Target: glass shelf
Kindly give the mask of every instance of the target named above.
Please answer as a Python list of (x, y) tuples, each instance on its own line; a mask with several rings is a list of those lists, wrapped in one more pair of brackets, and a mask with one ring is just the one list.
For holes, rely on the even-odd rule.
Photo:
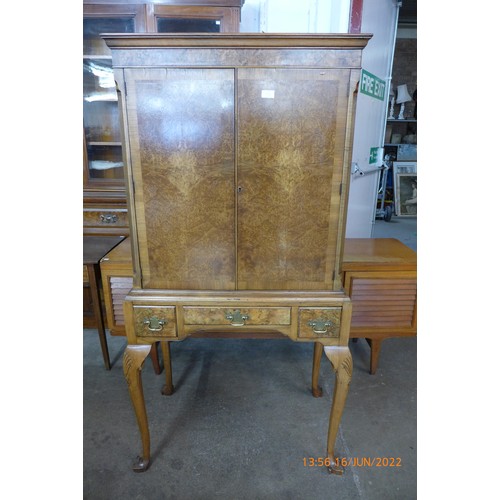
[(90, 177), (95, 180), (110, 179), (124, 179), (122, 152), (122, 148), (121, 143), (87, 143), (87, 152), (88, 168)]
[(416, 123), (417, 121), (417, 119), (387, 119), (388, 122), (395, 123)]

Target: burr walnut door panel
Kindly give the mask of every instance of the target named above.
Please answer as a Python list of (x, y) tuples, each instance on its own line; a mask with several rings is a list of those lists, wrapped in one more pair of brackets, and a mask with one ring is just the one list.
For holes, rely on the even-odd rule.
[(238, 270), (238, 289), (333, 289), (333, 273), (338, 262), (336, 248), (342, 237), (339, 233), (341, 212), (339, 195), (344, 161), (350, 70), (319, 69), (278, 69), (247, 68), (238, 70), (238, 131), (237, 172), (238, 212), (237, 216), (238, 234), (237, 260)]
[(234, 115), (234, 69), (195, 69), (169, 68), (165, 69), (127, 69), (125, 73), (127, 89), (127, 103), (131, 161), (135, 195), (136, 221), (143, 288), (200, 289), (235, 289), (235, 258)]

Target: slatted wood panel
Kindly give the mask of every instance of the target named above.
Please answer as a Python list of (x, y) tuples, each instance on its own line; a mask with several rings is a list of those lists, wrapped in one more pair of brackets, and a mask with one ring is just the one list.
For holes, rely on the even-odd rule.
[(123, 306), (124, 299), (131, 289), (133, 284), (133, 277), (110, 277), (110, 285), (113, 308), (113, 318), (115, 326), (123, 326), (125, 323), (124, 319)]
[(363, 327), (367, 326), (384, 327), (412, 327), (417, 296), (417, 283), (416, 278), (399, 279), (369, 279), (353, 278), (351, 289), (351, 297), (353, 304), (352, 327)]

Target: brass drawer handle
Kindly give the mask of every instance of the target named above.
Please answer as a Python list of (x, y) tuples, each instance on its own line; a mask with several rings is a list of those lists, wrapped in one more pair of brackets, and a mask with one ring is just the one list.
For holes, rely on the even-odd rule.
[(226, 317), (226, 319), (230, 321), (232, 326), (243, 326), (245, 325), (245, 321), (250, 319), (250, 316), (246, 314), (241, 314), (240, 310), (236, 310), (232, 312), (228, 312), (225, 317)]
[(100, 214), (101, 223), (102, 222), (108, 224), (116, 223), (118, 219), (116, 214)]
[(163, 327), (167, 322), (166, 320), (160, 319), (154, 316), (149, 319), (144, 319), (143, 324), (147, 325), (149, 330), (152, 331), (160, 331), (164, 328)]
[(330, 320), (317, 319), (319, 320), (309, 320), (308, 325), (312, 327), (313, 332), (317, 334), (324, 334), (328, 333), (326, 328), (333, 326), (333, 322)]

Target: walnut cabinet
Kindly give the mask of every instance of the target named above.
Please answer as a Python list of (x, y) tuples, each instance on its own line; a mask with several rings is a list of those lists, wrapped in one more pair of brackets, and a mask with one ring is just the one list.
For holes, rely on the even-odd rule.
[[(165, 345), (200, 332), (277, 332), (295, 341), (314, 342), (325, 351), (337, 375), (326, 452), (334, 464), (333, 448), (352, 371), (352, 362), (348, 346), (352, 302), (342, 289), (342, 263), (356, 97), (362, 51), (371, 35), (213, 34), (102, 34), (111, 51), (121, 110), (134, 275), (133, 288), (124, 300), (124, 315), (128, 344), (124, 357), (125, 374), (140, 427), (144, 450), (134, 470), (145, 470), (149, 465), (149, 433), (140, 377), (141, 366), (155, 341)], [(173, 392), (170, 382), (165, 394)]]

